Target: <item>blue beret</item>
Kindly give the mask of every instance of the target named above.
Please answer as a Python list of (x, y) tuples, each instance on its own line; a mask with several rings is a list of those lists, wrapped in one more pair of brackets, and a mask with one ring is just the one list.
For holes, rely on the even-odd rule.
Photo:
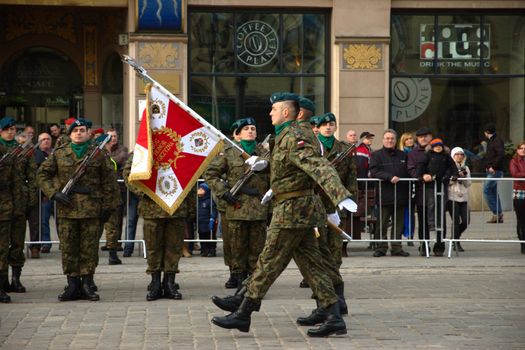
[(0, 120), (0, 129), (2, 129), (2, 130), (10, 127), (16, 125), (16, 121), (13, 118), (9, 117), (5, 117), (1, 119)]
[(331, 122), (336, 122), (336, 118), (334, 114), (330, 112), (328, 112), (323, 115), (319, 116), (317, 116), (318, 120), (317, 121), (317, 125), (318, 127), (324, 123)]
[(81, 118), (77, 119), (70, 125), (70, 126), (67, 133), (69, 136), (75, 127), (84, 126), (89, 129), (92, 125), (92, 122), (86, 119)]
[(309, 99), (305, 97), (301, 96), (299, 98), (299, 102), (300, 108), (302, 108), (310, 111), (313, 113), (315, 113), (315, 106), (313, 102)]
[(283, 92), (277, 92), (272, 94), (270, 98), (270, 102), (273, 104), (277, 102), (286, 101), (295, 101), (299, 102), (299, 96), (293, 93)]
[(232, 133), (235, 132), (237, 132), (245, 126), (248, 125), (252, 125), (256, 126), (256, 122), (254, 118), (250, 117), (246, 118), (245, 118), (237, 120), (231, 125), (230, 129)]

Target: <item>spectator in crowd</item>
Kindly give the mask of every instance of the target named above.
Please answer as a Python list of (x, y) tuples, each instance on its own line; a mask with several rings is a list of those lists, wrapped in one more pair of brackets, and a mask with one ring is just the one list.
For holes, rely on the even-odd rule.
[[(197, 192), (198, 198), (198, 205), (197, 210), (198, 214), (198, 227), (199, 239), (206, 240), (215, 240), (216, 238), (215, 226), (217, 217), (217, 208), (211, 197), (209, 186), (204, 182), (199, 184)], [(201, 241), (201, 256), (206, 257), (216, 257), (216, 242), (209, 242)]]
[[(471, 185), (471, 180), (459, 180), (456, 178), (470, 178), (470, 170), (466, 163), (466, 158), (464, 150), (460, 147), (456, 147), (451, 150), (451, 155), (457, 170), (457, 177), (453, 175), (448, 186), (448, 199), (447, 208), (453, 220), (453, 239), (460, 239), (462, 233), (467, 229), (469, 220), (468, 198), (469, 188)], [(464, 250), (459, 241), (453, 243), (454, 250), (463, 252)]]
[(26, 143), (26, 142), (28, 138), (26, 133), (24, 132), (20, 132), (22, 133), (18, 133), (15, 138), (18, 144), (22, 144)]
[[(415, 202), (409, 199), (408, 206), (404, 210), (404, 225), (402, 233), (404, 237), (408, 238), (413, 239), (415, 228)], [(398, 149), (406, 153), (407, 154), (411, 152), (415, 144), (414, 140), (414, 136), (412, 132), (405, 132), (400, 137), (398, 145)], [(410, 193), (410, 197), (413, 198), (413, 185), (411, 182), (409, 188)], [(411, 241), (409, 241), (407, 246), (412, 246), (415, 244)]]
[(24, 128), (24, 131), (27, 136), (27, 138), (33, 142), (34, 134), (35, 134), (35, 130), (32, 126), (28, 125)]
[(48, 134), (51, 135), (52, 141), (52, 147), (54, 148), (57, 141), (61, 134), (61, 129), (58, 123), (53, 123), (48, 126)]
[[(418, 166), (425, 161), (426, 158), (425, 149), (432, 139), (432, 134), (430, 129), (426, 127), (416, 130), (416, 135), (417, 143), (411, 152), (407, 156), (407, 167), (410, 178), (418, 178)], [(418, 220), (418, 236), (420, 240), (426, 239), (430, 236), (429, 231), (428, 219), (425, 208), (424, 192), (423, 181), (417, 181), (415, 185), (415, 201)], [(420, 250), (421, 255), (426, 255), (425, 245), (421, 243)]]
[[(388, 239), (387, 232), (390, 219), (392, 223), (391, 232), (391, 239), (400, 240), (403, 227), (403, 222), (404, 208), (407, 204), (408, 196), (408, 183), (398, 180), (408, 177), (406, 165), (406, 154), (396, 148), (396, 141), (397, 135), (395, 131), (391, 129), (387, 129), (383, 135), (383, 147), (379, 150), (372, 153), (370, 160), (370, 177), (377, 178), (383, 180), (379, 183), (381, 196), (381, 225), (376, 225), (375, 236), (383, 240)], [(391, 242), (391, 255), (406, 257), (410, 254), (402, 250), (401, 241)], [(375, 257), (381, 257), (386, 255), (388, 248), (388, 242), (380, 242), (377, 247), (373, 255)]]
[(372, 149), (371, 146), (375, 135), (366, 131), (361, 133), (360, 137), (361, 143), (356, 149), (356, 157), (358, 172), (358, 178), (367, 178), (368, 174), (370, 158), (372, 153)]
[(346, 134), (346, 139), (348, 143), (352, 146), (357, 144), (358, 140), (356, 131), (354, 130), (348, 130), (348, 131)]
[[(353, 214), (352, 223), (352, 234), (354, 239), (361, 239), (361, 232), (363, 231), (364, 225), (360, 218), (371, 214), (370, 209), (374, 204), (369, 199), (368, 193), (373, 190), (373, 183), (364, 181), (358, 181), (358, 211)], [(369, 163), (372, 152), (371, 145), (375, 135), (365, 131), (360, 134), (360, 143), (355, 150), (355, 159), (357, 171), (357, 179), (369, 178)], [(371, 243), (371, 247), (373, 247), (374, 243)]]
[[(441, 208), (447, 201), (447, 193), (444, 189), (448, 187), (448, 182), (451, 176), (457, 176), (457, 170), (450, 156), (449, 149), (444, 145), (443, 140), (439, 138), (434, 138), (426, 148), (425, 157), (422, 162), (418, 164), (417, 171), (417, 178), (424, 183), (425, 201), (425, 207), (430, 231), (436, 230), (436, 241), (433, 250), (435, 256), (443, 256), (445, 245), (442, 240), (446, 235), (446, 218)], [(426, 256), (426, 249), (424, 254), (422, 248), (421, 254)]]
[[(525, 241), (525, 181), (514, 181), (513, 188), (513, 204), (517, 220), (517, 230), (518, 240)], [(522, 141), (517, 147), (516, 152), (510, 163), (510, 173), (513, 178), (525, 178), (525, 141)], [(525, 242), (521, 243), (521, 253), (525, 255)]]
[[(50, 234), (49, 219), (53, 211), (53, 201), (49, 200), (38, 188), (40, 201), (40, 209), (41, 217), (39, 223), (39, 206), (37, 205), (30, 207), (28, 215), (30, 238), (31, 241), (50, 241)], [(52, 152), (51, 143), (51, 137), (48, 133), (43, 133), (38, 136), (39, 147), (34, 151), (33, 155), (37, 168), (38, 168), (43, 161), (47, 159)], [(31, 244), (30, 246), (31, 258), (39, 258), (41, 250), (45, 253), (49, 253), (51, 245), (49, 243), (42, 246), (39, 244)]]
[[(485, 157), (485, 166), (488, 179), (497, 178), (501, 178), (503, 175), (505, 153), (504, 152), (504, 141), (496, 134), (495, 125), (492, 123), (488, 123), (484, 129), (484, 134), (487, 140), (487, 147)], [(484, 185), (483, 192), (488, 205), (493, 214), (492, 218), (486, 223), (503, 223), (503, 216), (501, 204), (498, 192), (498, 185), (497, 181), (486, 181)]]

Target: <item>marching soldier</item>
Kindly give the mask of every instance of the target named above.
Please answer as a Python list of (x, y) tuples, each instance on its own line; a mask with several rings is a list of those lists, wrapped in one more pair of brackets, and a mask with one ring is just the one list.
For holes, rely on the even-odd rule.
[[(21, 273), (25, 262), (24, 251), (23, 253), (26, 230), (26, 209), (38, 204), (37, 191), (35, 179), (36, 169), (36, 164), (33, 157), (17, 157), (13, 164), (16, 171), (16, 176), (20, 177), (21, 190), (14, 200), (16, 204), (14, 209), (10, 238), (8, 261), (12, 269), (12, 281), (8, 288), (11, 292), (22, 293), (26, 291), (20, 280)], [(9, 149), (17, 148), (18, 144), (14, 139), (16, 133), (15, 120), (9, 117), (5, 117), (1, 121), (0, 143)]]
[[(146, 273), (151, 275), (151, 284), (147, 287), (149, 291), (145, 299), (152, 301), (163, 298), (179, 300), (183, 298), (179, 290), (179, 286), (175, 281), (184, 241), (185, 223), (188, 218), (195, 217), (196, 197), (196, 191), (192, 190), (174, 213), (170, 215), (149, 197), (145, 195), (142, 191), (128, 181), (134, 156), (129, 156), (123, 171), (123, 176), (128, 189), (137, 195), (140, 199), (138, 210), (144, 221), (143, 227), (145, 244), (147, 249), (147, 261), (148, 265)], [(161, 284), (161, 275), (163, 271), (163, 281)]]
[(293, 257), (302, 269), (320, 304), (329, 314), (325, 322), (317, 329), (308, 330), (308, 336), (323, 337), (333, 334), (346, 334), (346, 325), (340, 314), (337, 296), (327, 274), (314, 232), (314, 228), (320, 219), (317, 211), (319, 198), (314, 192), (315, 184), (319, 185), (329, 197), (333, 203), (355, 212), (355, 204), (349, 198), (350, 194), (339, 179), (336, 172), (325, 159), (320, 156), (318, 147), (309, 143), (303, 131), (295, 125), (294, 121), (299, 111), (298, 98), (292, 94), (282, 94), (272, 99), (272, 109), (270, 115), (276, 130), (276, 137), (271, 156), (271, 191), (267, 192), (263, 198), (263, 203), (273, 196), (275, 204), (265, 246), (257, 262), (257, 266), (246, 286), (246, 293), (238, 310), (224, 317), (213, 317), (212, 322), (221, 327), (229, 329), (238, 329), (245, 332), (249, 331), (251, 320), (251, 312), (259, 310), (262, 298)]
[[(261, 195), (269, 189), (269, 174), (268, 170), (255, 173), (244, 183), (234, 197), (229, 189), (236, 184), (250, 168), (239, 155), (239, 152), (232, 147), (227, 147), (224, 152), (213, 160), (203, 177), (212, 187), (218, 198), (227, 201), (226, 213), (231, 253), (230, 263), (232, 276), (238, 287), (255, 268), (258, 257), (264, 246), (266, 235), (266, 223), (268, 211), (268, 205), (263, 205), (260, 201)], [(235, 132), (241, 137), (239, 143), (243, 150), (250, 155), (261, 156), (268, 152), (263, 146), (257, 144), (255, 140), (257, 136), (256, 123), (253, 118), (246, 118), (235, 121)], [(225, 174), (228, 185), (221, 179)]]
[(61, 301), (66, 301), (82, 299), (96, 301), (100, 299), (93, 289), (93, 277), (98, 261), (98, 242), (102, 223), (107, 221), (115, 207), (115, 199), (120, 195), (115, 191), (116, 175), (112, 165), (105, 152), (101, 152), (88, 163), (83, 174), (75, 184), (69, 195), (64, 194), (61, 190), (71, 178), (84, 159), (97, 150), (97, 145), (90, 142), (89, 129), (91, 122), (85, 119), (77, 119), (67, 130), (72, 141), (56, 149), (41, 165), (37, 173), (37, 181), (45, 195), (55, 201), (57, 205), (57, 215), (60, 222), (59, 227), (59, 236), (61, 241), (62, 263), (63, 271), (67, 278), (67, 286), (62, 294), (57, 297)]

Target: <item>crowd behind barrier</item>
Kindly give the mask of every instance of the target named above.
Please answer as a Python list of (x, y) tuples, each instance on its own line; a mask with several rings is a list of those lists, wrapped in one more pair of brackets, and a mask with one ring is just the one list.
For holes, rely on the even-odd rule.
[[(418, 237), (417, 232), (418, 224), (414, 217), (420, 214), (415, 211), (414, 198), (414, 185), (420, 180), (413, 178), (401, 178), (400, 182), (408, 182), (408, 205), (402, 208), (406, 209), (404, 227), (401, 238), (395, 239), (397, 225), (395, 212), (400, 209), (398, 205), (394, 205), (394, 222), (389, 221), (388, 228), (395, 231), (393, 235), (384, 234), (383, 222), (379, 219), (382, 215), (382, 196), (381, 187), (376, 185), (383, 180), (371, 178), (358, 178), (358, 182), (364, 183), (364, 190), (361, 191), (356, 199), (360, 207), (358, 213), (349, 216), (350, 225), (342, 228), (348, 233), (353, 235), (351, 243), (365, 242), (370, 243), (371, 248), (382, 242), (404, 242), (409, 244), (418, 243), (424, 248), (424, 256), (430, 257), (430, 244), (436, 242), (439, 238), (448, 245), (447, 256), (451, 257), (455, 242), (515, 243), (525, 243), (525, 241), (517, 239), (512, 239), (502, 233), (514, 229), (510, 223), (514, 223), (512, 208), (512, 201), (507, 199), (511, 193), (502, 193), (501, 184), (505, 182), (520, 181), (520, 178), (505, 178), (489, 179), (497, 182), (497, 193), (503, 197), (503, 211), (508, 214), (506, 222), (498, 222), (493, 225), (486, 225), (484, 219), (492, 214), (482, 198), (477, 216), (481, 221), (471, 227), (470, 215), (471, 210), (469, 201), (468, 205), (469, 221), (465, 232), (469, 238), (453, 237), (454, 227), (453, 218), (455, 214), (454, 206), (447, 210), (447, 203), (437, 199), (444, 196), (445, 186), (434, 181), (433, 202), (441, 205), (430, 208), (425, 202), (424, 208), (430, 209), (420, 215), (432, 215), (440, 220), (435, 221), (435, 226), (431, 228), (431, 237)], [(130, 238), (130, 230), (136, 230), (137, 222), (130, 224), (130, 192), (128, 191), (126, 198), (126, 213), (123, 232), (124, 236), (118, 243), (138, 243), (143, 256), (146, 259), (146, 247), (143, 239), (136, 239), (135, 234)], [(199, 236), (197, 228), (200, 208), (196, 207), (196, 218), (193, 224), (193, 238), (185, 238), (184, 243), (205, 243), (209, 242), (222, 243), (221, 233), (220, 214), (215, 225), (216, 239), (203, 239)], [(37, 241), (25, 241), (26, 247), (33, 244), (60, 244), (59, 240), (45, 240), (41, 239)], [(458, 181), (468, 180), (474, 183), (483, 184), (489, 180), (484, 177), (472, 177), (468, 178), (458, 178)], [(364, 229), (360, 232), (351, 232), (353, 220), (360, 220)], [(42, 237), (42, 196), (39, 200), (39, 236)], [(472, 186), (470, 191), (483, 190), (483, 186)], [(197, 188), (203, 181), (202, 179), (197, 182)], [(99, 243), (107, 243), (102, 238)], [(398, 202), (396, 197), (393, 202)], [(54, 230), (56, 233), (56, 221)], [(424, 195), (424, 199), (429, 199)], [(455, 254), (459, 254), (458, 249)], [(29, 249), (26, 250), (29, 255)]]

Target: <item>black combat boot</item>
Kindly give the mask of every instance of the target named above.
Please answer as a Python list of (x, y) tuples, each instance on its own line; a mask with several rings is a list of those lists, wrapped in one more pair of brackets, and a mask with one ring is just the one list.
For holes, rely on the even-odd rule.
[(251, 313), (254, 311), (259, 311), (261, 303), (253, 300), (249, 298), (244, 298), (238, 310), (226, 316), (222, 317), (213, 317), (211, 322), (220, 327), (228, 329), (237, 329), (242, 332), (248, 332), (250, 327), (251, 321)]
[(238, 287), (237, 282), (237, 281), (234, 277), (232, 272), (230, 270), (230, 275), (229, 279), (225, 282), (225, 288), (228, 289), (234, 289)]
[(122, 261), (118, 258), (117, 251), (115, 248), (109, 250), (109, 259), (108, 264), (111, 265), (117, 265), (122, 264)]
[(67, 280), (68, 284), (66, 288), (63, 293), (58, 296), (58, 300), (61, 301), (72, 301), (80, 299), (80, 277), (76, 276), (76, 277), (67, 276)]
[(306, 334), (311, 337), (327, 337), (333, 334), (342, 335), (347, 333), (346, 325), (342, 317), (341, 318), (339, 307), (340, 309), (339, 303), (335, 303), (329, 307), (327, 311), (329, 314), (327, 318), (324, 323), (316, 329), (309, 329)]
[(8, 285), (8, 276), (7, 274), (5, 275), (0, 275), (0, 302), (3, 303), (10, 303), (11, 301), (11, 300), (10, 296), (6, 294), (6, 292), (2, 287), (6, 282), (6, 280)]
[(320, 306), (318, 300), (316, 299), (317, 308), (313, 310), (312, 311), (310, 315), (306, 317), (298, 317), (296, 321), (298, 325), (305, 326), (314, 326), (318, 324), (323, 323), (327, 318), (329, 314), (328, 313), (325, 309)]
[(82, 299), (92, 301), (96, 301), (100, 300), (100, 299), (99, 295), (95, 293), (96, 292), (92, 289), (93, 281), (93, 276), (91, 273), (90, 275), (86, 275), (82, 276), (82, 280), (81, 293)]
[(13, 266), (12, 269), (12, 279), (10, 287), (9, 291), (13, 292), (18, 293), (24, 293), (26, 292), (26, 288), (22, 285), (20, 279), (22, 268), (21, 266)]
[(159, 271), (155, 271), (157, 272), (152, 273), (152, 280), (150, 284), (149, 292), (146, 297), (147, 301), (153, 301), (161, 298), (162, 296), (161, 279), (161, 272)]
[(234, 295), (227, 296), (223, 298), (216, 296), (212, 296), (212, 302), (217, 306), (223, 310), (227, 311), (232, 312), (236, 311), (239, 307), (244, 297), (246, 291), (246, 287), (242, 283), (247, 277), (247, 273), (245, 272), (243, 273), (232, 273), (232, 276), (238, 286), (236, 291)]
[(343, 315), (348, 315), (348, 309), (344, 295), (344, 282), (334, 287), (335, 292), (338, 297), (340, 310), (340, 314)]
[(175, 285), (175, 273), (164, 273), (165, 281), (164, 287), (163, 288), (164, 292), (164, 296), (165, 298), (178, 300), (182, 299), (182, 295), (178, 290), (178, 289)]

